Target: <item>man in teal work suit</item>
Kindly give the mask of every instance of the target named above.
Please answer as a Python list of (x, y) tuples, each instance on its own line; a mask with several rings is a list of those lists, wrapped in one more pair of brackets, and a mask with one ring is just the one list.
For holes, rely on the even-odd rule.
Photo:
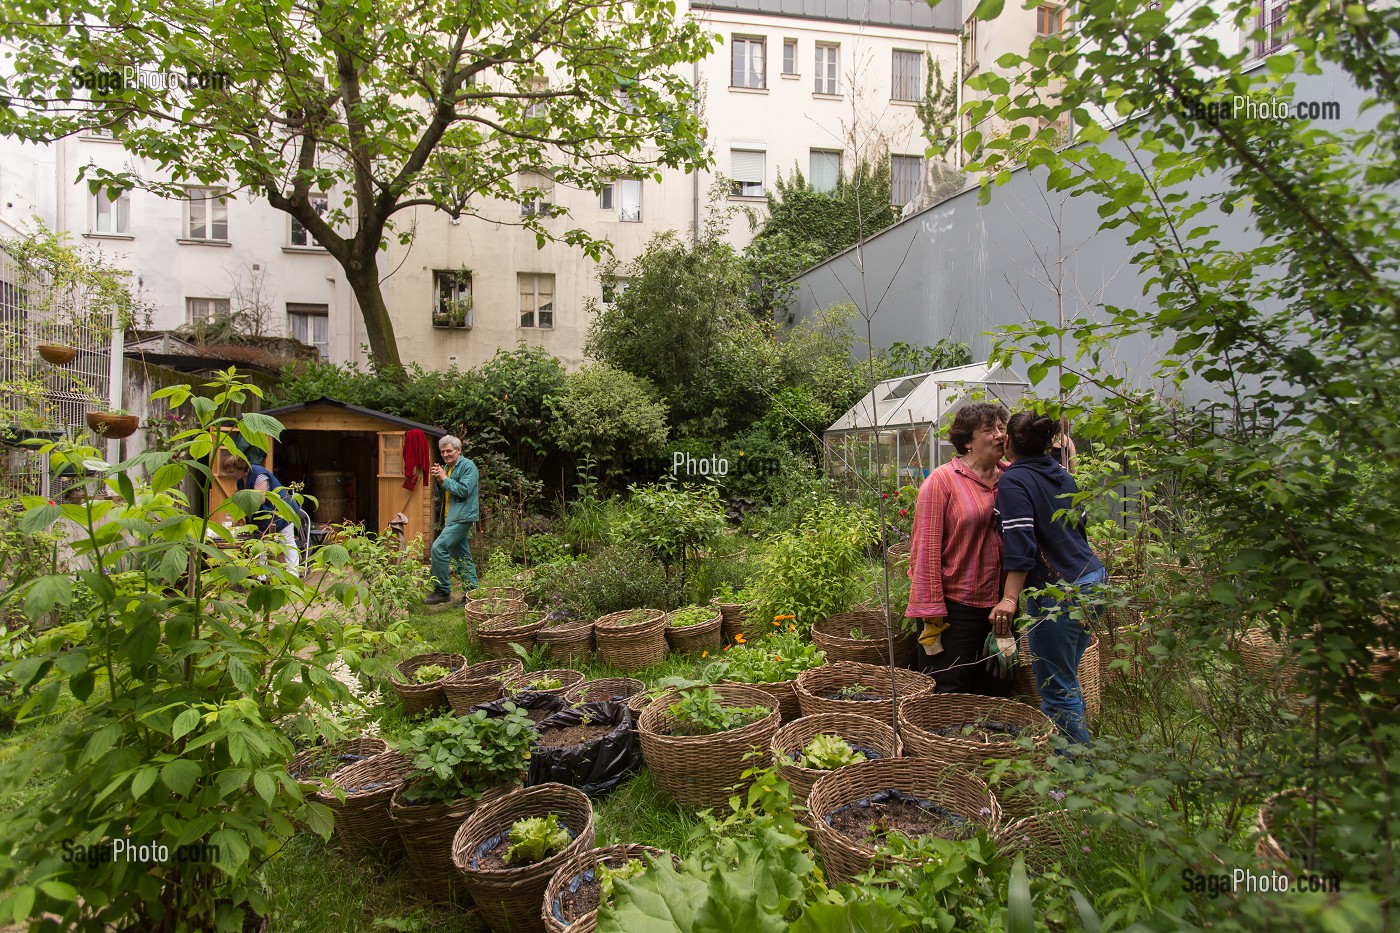
[(432, 465), (431, 476), (441, 487), (445, 501), (445, 521), (431, 548), (431, 568), (435, 589), (425, 600), (430, 606), (445, 603), (451, 599), (451, 569), (455, 565), (466, 591), (477, 586), (477, 574), (470, 550), (470, 539), (474, 524), (479, 519), (478, 468), (471, 460), (463, 457), (461, 440), (448, 434), (439, 440), (439, 449), (443, 463)]

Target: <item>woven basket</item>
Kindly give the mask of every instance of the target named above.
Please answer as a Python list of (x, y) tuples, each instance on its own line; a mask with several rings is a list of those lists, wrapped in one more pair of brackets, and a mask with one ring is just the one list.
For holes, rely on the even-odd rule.
[(900, 753), (900, 742), (890, 726), (867, 717), (844, 713), (831, 713), (800, 718), (778, 729), (770, 743), (774, 763), (778, 766), (780, 775), (791, 786), (794, 805), (806, 806), (811, 789), (818, 779), (829, 772), (800, 766), (795, 762), (810, 741), (819, 734), (838, 735), (852, 745), (874, 750), (884, 758), (897, 758)]
[(545, 930), (552, 933), (590, 933), (596, 929), (597, 909), (571, 917), (566, 914), (563, 905), (563, 898), (566, 893), (576, 890), (579, 882), (585, 880), (591, 881), (598, 866), (619, 867), (634, 859), (640, 859), (647, 855), (662, 858), (666, 853), (657, 848), (640, 844), (619, 844), (587, 850), (570, 859), (559, 868), (551, 878), (545, 890), (541, 917)]
[(393, 794), (389, 807), (390, 817), (401, 839), (416, 889), (435, 900), (444, 901), (453, 899), (454, 888), (460, 890), (461, 880), (452, 861), (452, 842), (457, 830), (481, 804), (507, 794), (516, 785), (503, 785), (487, 790), (480, 799), (466, 798), (449, 803), (432, 803), (414, 806), (405, 798), (405, 784)]
[[(549, 669), (532, 672), (523, 672), (512, 675), (506, 680), (504, 690), (507, 695), (526, 691), (564, 697), (569, 690), (584, 680), (584, 673), (570, 669)], [(528, 686), (531, 681), (547, 677), (557, 677), (561, 682), (561, 687), (545, 689), (532, 688)]]
[(468, 606), (473, 601), (481, 601), (493, 599), (503, 599), (524, 602), (527, 596), (523, 589), (516, 587), (492, 586), (478, 586), (468, 592)]
[[(457, 831), (452, 843), (452, 860), (485, 921), (497, 933), (546, 930), (541, 915), (544, 892), (555, 872), (564, 864), (594, 846), (594, 821), (592, 807), (587, 796), (580, 791), (560, 784), (547, 783), (531, 788), (515, 791), (480, 806)], [(528, 817), (544, 817), (552, 812), (574, 837), (562, 852), (534, 864), (517, 868), (493, 869), (478, 866), (476, 852), (488, 840), (507, 832), (516, 820)]]
[(1065, 841), (1075, 835), (1073, 823), (1065, 811), (1046, 811), (1002, 823), (994, 837), (999, 851), (1011, 857), (1018, 851), (1025, 852), (1029, 860), (1044, 861), (1059, 857), (1066, 849)]
[[(1087, 723), (1096, 722), (1100, 709), (1101, 694), (1100, 665), (1100, 641), (1095, 635), (1080, 661), (1077, 672), (1086, 710)], [(1023, 632), (1018, 639), (1018, 653), (1015, 671), (1015, 697), (1040, 709), (1042, 698), (1035, 681), (1027, 635)]]
[(726, 681), (722, 683), (731, 683), (746, 686), (755, 687), (769, 694), (779, 702), (780, 709), (781, 723), (785, 724), (801, 717), (802, 713), (799, 699), (796, 689), (796, 679), (783, 681), (752, 684), (742, 684), (732, 681)]
[[(1249, 629), (1240, 637), (1239, 648), (1244, 668), (1251, 677), (1271, 683), (1278, 688), (1289, 692), (1306, 694), (1311, 692), (1304, 670), (1297, 660), (1293, 650), (1274, 640), (1270, 633), (1262, 629)], [(1365, 663), (1353, 662), (1352, 672), (1372, 680), (1372, 686), (1387, 696), (1395, 696), (1396, 692), (1392, 680), (1399, 657), (1395, 651), (1372, 647), (1368, 649)]]
[(666, 636), (667, 616), (662, 610), (648, 610), (651, 616), (644, 621), (628, 624), (619, 624), (619, 620), (627, 618), (634, 610), (626, 610), (601, 617), (594, 622), (594, 634), (600, 661), (623, 671), (639, 670), (661, 662), (665, 657), (667, 645)]
[(1255, 848), (1256, 856), (1262, 860), (1271, 868), (1286, 868), (1290, 861), (1287, 852), (1273, 835), (1271, 825), (1274, 807), (1283, 794), (1299, 795), (1301, 791), (1286, 791), (1280, 794), (1274, 794), (1268, 797), (1256, 816), (1256, 830), (1259, 834)]
[(885, 560), (891, 571), (897, 570), (902, 564), (907, 566), (911, 558), (912, 543), (904, 542), (889, 546), (885, 552)]
[[(1138, 680), (1143, 676), (1144, 664), (1149, 657), (1148, 650), (1154, 639), (1143, 612), (1135, 608), (1112, 607), (1105, 609), (1099, 621), (1092, 627), (1099, 644), (1098, 658), (1100, 682), (1105, 684), (1114, 679)], [(1126, 669), (1116, 669), (1111, 667), (1114, 661), (1120, 659), (1128, 661)]]
[(796, 688), (803, 716), (831, 713), (853, 713), (886, 722), (894, 721), (893, 698), (860, 701), (829, 699), (825, 695), (843, 687), (860, 684), (871, 687), (889, 697), (893, 688), (897, 686), (899, 700), (931, 692), (935, 686), (934, 679), (910, 670), (896, 669), (891, 677), (891, 668), (854, 662), (837, 662), (805, 671), (797, 678)]
[[(883, 612), (874, 610), (858, 610), (832, 616), (816, 624), (812, 631), (812, 642), (826, 653), (828, 662), (849, 661), (879, 665), (888, 665), (888, 634)], [(896, 667), (911, 668), (916, 644), (914, 634), (897, 630), (894, 638)], [(852, 630), (858, 630), (869, 637), (862, 639), (850, 638)]]
[(723, 644), (730, 644), (735, 640), (735, 636), (744, 632), (747, 620), (745, 607), (739, 604), (721, 603), (713, 603), (721, 611), (721, 632)]
[(481, 624), (477, 630), (478, 645), (488, 658), (509, 658), (515, 656), (510, 645), (517, 644), (528, 651), (534, 645), (536, 633), (544, 626), (544, 620), (542, 616), (526, 622), (530, 615), (525, 612), (512, 612), (494, 618)]
[(495, 618), (508, 614), (526, 611), (527, 607), (523, 599), (512, 600), (508, 599), (492, 599), (478, 600), (468, 599), (465, 604), (464, 615), (469, 642), (473, 645), (478, 645), (478, 632), (481, 625)]
[(427, 684), (413, 683), (413, 674), (420, 667), (434, 664), (443, 666), (455, 673), (467, 664), (464, 655), (449, 653), (430, 653), (414, 656), (397, 664), (398, 675), (391, 678), (393, 688), (403, 702), (406, 715), (411, 717), (435, 708), (449, 706), (442, 686), (451, 675)]
[[(961, 766), (975, 773), (982, 773), (988, 759), (1017, 759), (1043, 752), (1056, 726), (1040, 709), (1013, 700), (969, 694), (929, 693), (901, 701), (899, 709), (900, 734), (908, 756), (937, 761), (948, 766)], [(936, 735), (934, 730), (990, 720), (1018, 726), (1033, 743), (1035, 751), (1029, 752), (1015, 739), (993, 742), (978, 742), (969, 737)]]
[(722, 613), (716, 606), (712, 619), (702, 623), (678, 628), (670, 625), (671, 612), (667, 614), (667, 626), (665, 630), (665, 636), (671, 650), (679, 653), (690, 652), (699, 653), (705, 650), (719, 647), (722, 643), (721, 629), (722, 625)]
[(564, 695), (570, 703), (624, 701), (634, 713), (639, 713), (649, 702), (645, 694), (646, 686), (642, 680), (622, 677), (585, 680), (571, 687)]
[[(288, 762), (287, 771), (292, 777), (302, 783), (326, 784), (332, 782), (337, 772), (347, 767), (388, 751), (388, 743), (380, 738), (357, 738), (326, 746), (319, 746), (307, 749), (299, 753)], [(319, 774), (317, 767), (318, 763), (322, 765)], [(327, 767), (326, 762), (334, 762)]]
[[(311, 799), (330, 808), (333, 812), (336, 833), (347, 853), (356, 856), (373, 856), (391, 863), (399, 860), (403, 855), (402, 843), (390, 817), (389, 802), (393, 795), (403, 784), (411, 768), (410, 760), (398, 752), (386, 752), (366, 761), (338, 770), (324, 788), (313, 795)], [(333, 794), (336, 787), (345, 790), (345, 799), (343, 803)]]
[(885, 790), (895, 790), (941, 805), (994, 834), (1000, 819), (1000, 806), (981, 779), (925, 759), (892, 758), (856, 763), (826, 774), (817, 780), (807, 800), (817, 849), (821, 853), (829, 884), (848, 882), (872, 866), (887, 867), (902, 860), (876, 856), (875, 848), (839, 833), (825, 820), (832, 811)]
[(669, 733), (675, 718), (668, 709), (680, 699), (676, 691), (669, 691), (649, 704), (641, 713), (637, 726), (644, 760), (658, 788), (680, 802), (700, 807), (723, 807), (751, 764), (744, 759), (754, 747), (767, 749), (780, 724), (778, 704), (772, 695), (756, 687), (736, 684), (719, 684), (712, 688), (726, 706), (768, 706), (771, 713), (757, 721), (726, 732), (703, 736), (674, 736)]
[(594, 648), (594, 626), (592, 621), (584, 621), (543, 627), (535, 634), (535, 644), (547, 646), (548, 656), (563, 665), (586, 663), (591, 659)]
[(503, 682), (505, 678), (523, 672), (523, 664), (517, 658), (486, 661), (468, 666), (454, 673), (443, 685), (444, 692), (453, 712), (459, 716), (465, 715), (473, 706), (500, 698), (503, 694)]

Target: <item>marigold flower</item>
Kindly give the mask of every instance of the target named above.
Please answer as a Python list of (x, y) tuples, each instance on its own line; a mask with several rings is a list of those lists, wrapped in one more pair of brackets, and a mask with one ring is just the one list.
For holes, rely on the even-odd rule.
[(774, 627), (778, 627), (781, 624), (779, 620), (775, 618), (772, 624)]
[(708, 650), (702, 651), (702, 658), (708, 657), (708, 651), (706, 651)]
[(775, 622), (783, 620), (791, 620), (795, 619), (795, 615), (789, 614), (784, 614), (774, 616)]
[(739, 633), (735, 635), (735, 642), (739, 644), (743, 644), (747, 642), (743, 633)]
[(795, 632), (795, 628), (796, 628), (795, 624), (790, 624), (788, 627), (788, 631), (793, 632)]
[(724, 651), (729, 651), (732, 646), (725, 645), (727, 646), (724, 647)]

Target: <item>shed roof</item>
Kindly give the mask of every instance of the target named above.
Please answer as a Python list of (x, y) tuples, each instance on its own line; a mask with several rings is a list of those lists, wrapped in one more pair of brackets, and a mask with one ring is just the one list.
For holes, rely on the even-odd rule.
[(896, 427), (936, 423), (956, 407), (965, 395), (957, 389), (967, 386), (983, 386), (993, 396), (1004, 403), (1016, 401), (1030, 385), (1023, 377), (997, 363), (978, 363), (964, 366), (884, 380), (828, 428), (828, 432), (866, 429), (874, 427), (877, 415), (880, 427)]
[(320, 406), (331, 407), (375, 418), (409, 429), (417, 429), (432, 437), (441, 437), (447, 434), (446, 430), (361, 406), (357, 406), (327, 397), (322, 397), (315, 400), (288, 405), (266, 410), (261, 413), (275, 417), (279, 415), (306, 410)]

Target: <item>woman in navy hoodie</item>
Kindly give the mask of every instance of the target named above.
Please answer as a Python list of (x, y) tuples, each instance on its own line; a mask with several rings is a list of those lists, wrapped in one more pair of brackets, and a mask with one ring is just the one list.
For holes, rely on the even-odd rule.
[(1090, 642), (1089, 617), (1098, 610), (1089, 595), (1108, 578), (1104, 567), (1087, 543), (1084, 514), (1073, 511), (1073, 497), (1080, 491), (1071, 475), (1049, 454), (1058, 424), (1048, 417), (1031, 412), (1013, 414), (1007, 425), (1006, 455), (1011, 464), (1002, 475), (997, 488), (996, 504), (1003, 543), (1004, 597), (992, 611), (992, 621), (999, 634), (1014, 620), (1022, 590), (1055, 586), (1067, 595), (1040, 594), (1029, 597), (1024, 611), (1030, 622), (1027, 637), (1037, 687), (1042, 697), (1042, 709), (1071, 743), (1089, 744), (1083, 697), (1077, 674), (1080, 661)]

